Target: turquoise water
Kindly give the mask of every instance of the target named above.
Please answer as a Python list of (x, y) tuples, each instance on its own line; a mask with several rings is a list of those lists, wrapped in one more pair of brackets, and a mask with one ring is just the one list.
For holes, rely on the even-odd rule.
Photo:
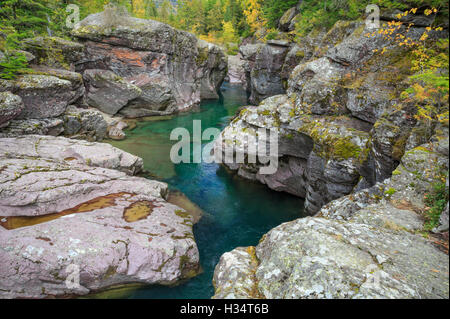
[(119, 142), (112, 142), (115, 146), (142, 157), (148, 170), (157, 178), (169, 184), (170, 188), (181, 191), (204, 211), (204, 216), (194, 227), (194, 235), (200, 251), (200, 259), (203, 271), (200, 275), (176, 287), (165, 287), (155, 286), (143, 288), (133, 292), (129, 298), (210, 298), (214, 293), (212, 282), (214, 268), (222, 254), (238, 247), (256, 245), (263, 234), (282, 223), (302, 217), (303, 200), (286, 194), (278, 193), (270, 190), (263, 185), (244, 180), (230, 173), (218, 164), (172, 164), (169, 157), (170, 148), (177, 141), (170, 141), (170, 133), (174, 128), (183, 127), (192, 132), (193, 120), (201, 120), (203, 129), (210, 127), (224, 128), (241, 106), (246, 105), (247, 94), (241, 87), (225, 84), (222, 89), (223, 97), (220, 101), (209, 101), (202, 103), (199, 110), (168, 118), (163, 120), (142, 122), (132, 131), (127, 132), (127, 140)]

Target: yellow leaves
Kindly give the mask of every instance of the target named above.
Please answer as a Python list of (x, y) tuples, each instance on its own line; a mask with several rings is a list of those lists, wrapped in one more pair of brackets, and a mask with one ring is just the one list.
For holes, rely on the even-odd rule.
[(420, 41), (425, 41), (428, 37), (428, 33), (423, 33), (423, 34), (420, 39)]
[(433, 9), (426, 9), (424, 12), (425, 15), (428, 16), (434, 13), (435, 14), (439, 11), (435, 8), (431, 8)]
[(409, 11), (411, 12), (409, 13), (416, 14), (417, 10), (417, 8), (413, 8)]
[(405, 11), (405, 12), (397, 14), (396, 17), (398, 19), (400, 19), (407, 16), (409, 13), (409, 11)]
[(245, 15), (247, 19), (247, 23), (249, 24), (253, 31), (255, 31), (263, 27), (266, 23), (265, 19), (263, 18), (262, 7), (260, 0), (244, 0), (244, 15)]
[(440, 123), (448, 126), (449, 124), (449, 112), (447, 109), (447, 111), (441, 114), (439, 114), (438, 113), (437, 118)]

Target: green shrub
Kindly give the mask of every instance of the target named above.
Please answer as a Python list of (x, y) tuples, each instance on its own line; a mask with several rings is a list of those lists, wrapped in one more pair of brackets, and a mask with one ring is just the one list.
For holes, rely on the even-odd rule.
[(268, 33), (266, 37), (266, 40), (275, 40), (277, 38), (278, 34), (278, 32), (276, 31), (272, 31)]
[(445, 208), (446, 205), (449, 200), (449, 191), (446, 186), (445, 182), (441, 182), (434, 184), (431, 192), (425, 195), (425, 200), (424, 198), (425, 203), (429, 208), (426, 213), (426, 217), (425, 230), (429, 231), (433, 229), (439, 225), (439, 221), (441, 214)]
[(6, 54), (4, 60), (0, 62), (0, 78), (10, 80), (15, 79), (19, 73), (23, 72), (24, 70), (28, 69), (28, 63), (26, 57), (23, 53), (17, 52), (13, 52), (15, 53)]

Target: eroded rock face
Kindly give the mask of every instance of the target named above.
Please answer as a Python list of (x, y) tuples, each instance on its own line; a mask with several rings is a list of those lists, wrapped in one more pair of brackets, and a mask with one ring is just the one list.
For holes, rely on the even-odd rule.
[[(388, 40), (379, 35), (369, 36), (365, 25), (358, 22), (339, 21), (329, 32), (319, 32), (306, 36), (300, 44), (290, 48), (285, 58), (280, 60), (283, 69), (293, 67), (297, 61), (302, 61), (290, 74), (285, 95), (273, 96), (262, 101), (258, 107), (248, 107), (225, 129), (218, 143), (224, 150), (227, 144), (236, 146), (236, 151), (249, 155), (244, 141), (255, 134), (256, 128), (275, 129), (279, 134), (279, 166), (275, 174), (260, 176), (259, 169), (263, 166), (259, 163), (253, 165), (230, 163), (225, 164), (240, 176), (252, 180), (257, 180), (274, 190), (286, 192), (306, 198), (306, 211), (310, 214), (316, 213), (325, 204), (340, 197), (369, 187), (390, 177), (405, 152), (407, 146), (414, 148), (422, 143), (411, 136), (422, 136), (414, 132), (416, 107), (400, 102), (399, 93), (406, 89), (406, 80), (411, 74), (411, 67), (408, 63), (408, 49), (394, 45)], [(266, 44), (251, 44), (241, 47), (241, 53), (246, 61), (245, 66), (252, 96), (257, 96), (255, 72), (267, 47), (276, 43), (280, 45), (282, 41), (270, 41)], [(423, 33), (423, 28), (416, 28), (410, 32), (412, 37), (418, 37)], [(385, 49), (387, 55), (376, 54), (375, 49)], [(284, 77), (283, 72), (277, 72), (278, 79)], [(263, 81), (267, 86), (271, 81)]]
[(121, 113), (128, 117), (137, 117), (172, 113), (184, 110), (199, 104), (201, 98), (216, 98), (218, 90), (226, 74), (226, 61), (224, 53), (216, 46), (200, 42), (192, 34), (178, 30), (157, 21), (138, 19), (125, 16), (112, 16), (106, 12), (91, 15), (77, 25), (73, 34), (85, 43), (86, 54), (84, 59), (77, 62), (76, 70), (80, 72), (90, 69), (101, 69), (111, 71), (142, 90), (142, 94), (123, 109)]
[(266, 98), (274, 95), (281, 94), (285, 92), (281, 75), (286, 56), (289, 50), (289, 43), (282, 43), (275, 42), (264, 45), (250, 45), (250, 48), (241, 48), (241, 52), (246, 60), (249, 60), (246, 66), (247, 74), (247, 80), (249, 84), (251, 95), (248, 101), (252, 104), (258, 104)]
[[(310, 298), (449, 298), (448, 256), (431, 241), (419, 235), (423, 228), (423, 219), (418, 214), (424, 206), (423, 199), (425, 194), (439, 178), (439, 174), (426, 174), (430, 171), (448, 171), (448, 155), (440, 152), (436, 144), (427, 144), (407, 152), (393, 177), (367, 190), (338, 199), (323, 207), (317, 216), (301, 219), (278, 226), (264, 236), (257, 247), (238, 248), (222, 256), (214, 274), (216, 291), (215, 298)], [(251, 264), (249, 260), (256, 260), (257, 264)]]
[(38, 119), (18, 120), (14, 120), (10, 121), (8, 125), (2, 129), (0, 133), (0, 137), (17, 137), (25, 135), (43, 135), (58, 136), (64, 132), (64, 121), (60, 118), (55, 118), (51, 119)]
[[(180, 208), (165, 201), (167, 184), (130, 176), (125, 173), (133, 173), (142, 167), (142, 160), (105, 144), (90, 143), (60, 138), (29, 136), (25, 138), (0, 138), (0, 168), (1, 173), (0, 220), (0, 296), (4, 298), (41, 298), (83, 295), (115, 285), (132, 283), (153, 284), (173, 284), (179, 280), (193, 276), (197, 273), (199, 256), (192, 232), (193, 217)], [(73, 272), (79, 273), (79, 286), (67, 285), (66, 281)]]
[(249, 107), (243, 110), (240, 114), (222, 133), (215, 145), (224, 151), (230, 146), (234, 147), (235, 153), (252, 154), (249, 145), (252, 138), (258, 137), (257, 143), (263, 143), (259, 136), (258, 128), (277, 130), (279, 135), (278, 142), (278, 149), (279, 165), (275, 174), (263, 175), (259, 172), (259, 168), (266, 165), (247, 163), (243, 164), (225, 163), (232, 170), (236, 170), (238, 175), (245, 178), (259, 181), (274, 190), (287, 192), (297, 196), (306, 198), (305, 210), (310, 214), (316, 213), (325, 203), (350, 193), (357, 184), (361, 176), (365, 175), (364, 166), (368, 149), (369, 132), (370, 126), (356, 119), (347, 118), (323, 117), (305, 114), (296, 116), (298, 110), (286, 94), (267, 98), (259, 107)]
[(198, 76), (201, 80), (201, 99), (219, 99), (219, 90), (227, 74), (228, 60), (222, 49), (216, 45), (207, 42), (199, 39), (198, 44), (198, 51), (197, 64), (199, 67), (199, 72)]

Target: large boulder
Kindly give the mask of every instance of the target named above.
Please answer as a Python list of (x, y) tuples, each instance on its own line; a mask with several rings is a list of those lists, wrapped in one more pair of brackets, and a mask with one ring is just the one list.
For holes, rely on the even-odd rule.
[(86, 97), (86, 101), (90, 106), (94, 107), (107, 114), (114, 115), (117, 113), (132, 100), (142, 95), (142, 90), (138, 87), (128, 82), (121, 77), (115, 74), (111, 71), (95, 69), (89, 69), (84, 72), (83, 76), (86, 88), (87, 88)]
[(12, 92), (0, 92), (0, 127), (7, 123), (11, 120), (19, 116), (23, 109), (23, 104), (22, 99), (18, 96), (11, 93)]
[(69, 106), (66, 111), (63, 117), (64, 123), (64, 135), (74, 138), (80, 138), (88, 140), (99, 141), (103, 140), (106, 137), (108, 125), (102, 113), (94, 109), (88, 109), (78, 108), (74, 106)]
[(170, 285), (195, 275), (199, 268), (199, 257), (192, 231), (193, 217), (180, 208), (165, 201), (167, 184), (131, 176), (123, 172), (106, 168), (113, 167), (132, 173), (129, 166), (142, 167), (142, 160), (105, 144), (89, 143), (58, 138), (30, 136), (25, 138), (0, 139), (1, 194), (0, 199), (1, 214), (0, 221), (0, 298), (50, 298), (83, 295), (113, 286), (133, 283)]
[(77, 62), (76, 70), (80, 72), (89, 69), (100, 69), (109, 70), (122, 77), (127, 81), (138, 86), (142, 91), (142, 96), (131, 104), (129, 110), (124, 110), (124, 114), (131, 117), (173, 113), (198, 105), (202, 96), (211, 97), (216, 97), (218, 87), (226, 75), (226, 63), (225, 56), (218, 47), (209, 44), (199, 43), (196, 37), (189, 33), (175, 29), (166, 24), (155, 21), (133, 18), (120, 13), (115, 9), (109, 9), (103, 12), (91, 15), (79, 23), (73, 31), (73, 35), (82, 40), (86, 48), (86, 54), (85, 58)]

